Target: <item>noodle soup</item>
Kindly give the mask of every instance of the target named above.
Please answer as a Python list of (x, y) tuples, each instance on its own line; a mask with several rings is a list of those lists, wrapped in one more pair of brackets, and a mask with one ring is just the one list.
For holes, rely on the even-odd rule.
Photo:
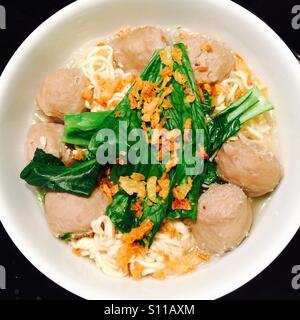
[[(177, 105), (172, 93), (176, 89), (183, 94), (183, 100), (178, 105), (189, 105), (181, 114), (183, 130), (197, 128), (194, 124), (203, 116), (201, 124), (207, 130), (206, 145), (202, 145), (200, 157), (204, 163), (204, 174), (183, 177), (180, 183), (173, 183), (177, 176), (178, 162), (162, 166), (164, 172), (148, 176), (142, 171), (129, 171), (119, 175), (125, 167), (118, 156), (115, 164), (106, 166), (98, 176), (92, 166), (87, 176), (94, 175), (95, 184), (92, 193), (77, 187), (75, 191), (71, 182), (68, 190), (52, 176), (47, 183), (45, 201), (46, 218), (53, 233), (70, 244), (75, 255), (90, 258), (106, 275), (120, 277), (130, 276), (135, 280), (148, 276), (164, 280), (168, 275), (181, 274), (193, 271), (200, 265), (235, 248), (249, 234), (254, 214), (265, 201), (264, 196), (269, 194), (280, 181), (282, 174), (281, 168), (274, 154), (274, 123), (271, 104), (267, 101), (268, 95), (267, 89), (254, 73), (240, 53), (234, 53), (221, 42), (179, 27), (173, 30), (164, 30), (154, 27), (145, 27), (135, 29), (125, 28), (106, 40), (89, 42), (73, 54), (66, 63), (65, 70), (76, 70), (74, 94), (80, 101), (74, 110), (64, 110), (64, 118), (57, 119), (44, 107), (60, 106), (61, 101), (69, 92), (58, 93), (58, 101), (47, 103), (48, 91), (57, 93), (60, 89), (45, 88), (55, 80), (46, 80), (37, 99), (37, 115), (41, 123), (64, 123), (64, 135), (60, 138), (56, 128), (54, 139), (52, 129), (41, 129), (37, 143), (29, 133), (28, 145), (36, 147), (61, 159), (66, 167), (85, 165), (93, 160), (93, 138), (98, 129), (112, 122), (111, 114), (117, 119), (122, 116), (121, 105), (129, 101), (128, 108), (141, 113), (141, 127), (151, 142), (154, 138), (149, 132), (157, 128), (176, 130), (167, 122), (176, 115), (168, 112)], [(161, 64), (156, 81), (146, 79), (145, 73), (155, 61), (155, 56)], [(87, 113), (99, 114), (96, 127)], [(29, 179), (31, 166), (22, 177), (29, 183), (38, 186)], [(200, 111), (199, 115), (188, 114), (193, 108)], [(79, 77), (84, 83), (78, 93)], [(66, 74), (60, 74), (60, 79), (65, 77), (72, 81)], [(79, 198), (79, 190), (82, 194), (88, 198)], [(57, 146), (58, 140), (62, 138), (62, 145)], [(160, 215), (156, 211), (150, 207), (160, 209)], [(86, 180), (80, 180), (80, 184), (84, 185)], [(106, 112), (104, 120), (99, 118)], [(36, 152), (31, 164), (35, 163)], [(173, 136), (173, 149), (176, 144)], [(149, 79), (154, 79), (150, 72)], [(152, 111), (148, 109), (155, 104)], [(117, 171), (118, 179), (114, 179)]]

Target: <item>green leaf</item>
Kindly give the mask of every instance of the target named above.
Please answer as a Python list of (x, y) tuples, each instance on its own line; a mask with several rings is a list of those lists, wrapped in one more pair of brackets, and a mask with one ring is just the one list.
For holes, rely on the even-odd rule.
[(213, 183), (218, 182), (221, 180), (218, 174), (217, 170), (217, 166), (215, 162), (213, 161), (208, 161), (207, 164), (205, 178), (203, 182), (205, 185), (209, 185)]
[[(187, 83), (192, 90), (196, 97), (195, 101), (190, 104), (185, 102), (185, 96), (183, 86), (179, 86), (174, 82), (174, 91), (171, 96), (172, 107), (171, 112), (176, 113), (178, 118), (182, 119), (181, 121), (173, 124), (174, 128), (178, 128), (183, 132), (184, 128), (183, 128), (185, 120), (192, 119), (192, 133), (194, 138), (196, 129), (202, 129), (204, 134), (203, 141), (205, 150), (208, 144), (208, 134), (205, 121), (205, 114), (211, 110), (210, 106), (201, 103), (196, 83), (192, 69), (187, 52), (183, 44), (176, 44), (175, 46), (179, 48), (182, 52), (182, 65), (174, 64), (174, 69), (185, 75), (187, 78)], [(205, 177), (206, 166), (206, 162), (203, 163), (203, 172), (197, 175), (191, 176), (193, 183), (192, 188), (187, 196), (191, 206), (191, 210), (172, 210), (170, 207), (167, 214), (167, 218), (190, 218), (195, 220), (197, 216), (198, 201), (201, 191), (201, 187)], [(175, 186), (185, 184), (187, 177), (186, 170), (189, 165), (184, 162), (176, 165), (171, 176), (172, 180), (171, 189)], [(196, 146), (195, 139), (192, 139), (193, 143), (193, 156), (196, 157)], [(206, 103), (211, 103), (207, 99)], [(173, 129), (171, 125), (169, 129)]]
[(42, 149), (37, 149), (32, 160), (23, 170), (20, 175), (21, 179), (25, 180), (28, 184), (49, 190), (60, 192), (66, 192), (81, 196), (89, 196), (96, 186), (98, 173), (99, 173), (99, 165), (95, 159), (75, 163), (70, 166), (66, 166), (57, 158), (50, 154), (45, 153)]
[(133, 228), (138, 226), (138, 220), (135, 215), (135, 213), (130, 210), (132, 199), (125, 191), (121, 190), (114, 195), (113, 201), (108, 207), (106, 212), (107, 216), (111, 219), (114, 225), (123, 233), (127, 233)]
[(257, 87), (254, 87), (246, 93), (239, 99), (230, 106), (210, 120), (209, 125), (208, 123), (210, 138), (210, 143), (209, 154), (212, 155), (221, 147), (223, 143), (227, 141), (230, 137), (234, 136), (240, 129), (242, 124), (263, 113), (272, 110), (273, 108), (272, 104), (265, 98)]
[[(148, 245), (150, 247), (156, 234), (160, 228), (163, 221), (167, 214), (167, 210), (170, 204), (171, 196), (170, 198), (171, 193), (167, 198), (162, 201), (163, 199), (157, 195), (158, 202), (150, 205), (147, 203), (151, 200), (147, 196), (143, 202), (143, 213), (141, 221), (147, 220), (145, 219), (150, 219), (153, 224), (153, 227), (150, 233), (147, 237)], [(155, 176), (159, 179), (164, 172), (164, 167), (161, 165), (152, 165), (148, 173), (147, 177)]]
[(103, 125), (104, 120), (108, 115), (112, 113), (111, 111), (102, 111), (100, 112), (86, 112), (78, 114), (69, 114), (64, 116), (64, 129), (63, 142), (65, 143), (72, 144), (80, 146), (87, 147), (92, 137)]
[(150, 248), (156, 234), (159, 230), (163, 221), (166, 217), (166, 215), (169, 204), (168, 200), (164, 203), (154, 203), (154, 204), (150, 206), (145, 202), (143, 202), (143, 215), (142, 220), (149, 219), (153, 222), (153, 227), (150, 233), (147, 237), (147, 241)]
[[(107, 214), (110, 218), (115, 226), (123, 233), (128, 232), (133, 228), (138, 226), (141, 222), (136, 218), (135, 213), (130, 210), (131, 205), (136, 199), (122, 190), (114, 196), (113, 202), (107, 207)], [(129, 98), (130, 88), (126, 95), (113, 112), (105, 118), (104, 128), (113, 130), (116, 135), (117, 141), (119, 141), (119, 135), (122, 134), (119, 130), (119, 125), (120, 121), (127, 121), (129, 126), (128, 132), (135, 128), (141, 128), (141, 112), (130, 108)], [(119, 165), (112, 165), (111, 178), (116, 184), (121, 176), (129, 176), (134, 172), (142, 173), (146, 178), (152, 168), (153, 171), (153, 165), (140, 165), (142, 164), (132, 165), (128, 164), (123, 166)], [(142, 80), (154, 82), (159, 78), (162, 65), (161, 64), (159, 52), (156, 52), (140, 76)], [(97, 141), (97, 132), (92, 138), (89, 144), (89, 149), (95, 156), (101, 142)], [(149, 218), (155, 220), (155, 214), (150, 213), (149, 209)], [(128, 149), (132, 146), (133, 142), (128, 142), (127, 149)], [(115, 117), (115, 112), (118, 112), (119, 116)], [(119, 148), (117, 144), (117, 155)]]
[(58, 238), (62, 239), (60, 240), (67, 240), (72, 238), (72, 233), (66, 233), (64, 234)]

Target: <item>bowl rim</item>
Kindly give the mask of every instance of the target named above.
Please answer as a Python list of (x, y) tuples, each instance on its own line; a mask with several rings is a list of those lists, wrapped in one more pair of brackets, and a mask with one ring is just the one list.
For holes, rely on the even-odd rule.
[[(8, 85), (5, 79), (15, 73), (15, 65), (25, 51), (30, 50), (31, 44), (37, 42), (42, 38), (45, 31), (51, 26), (64, 19), (65, 15), (70, 15), (85, 7), (95, 4), (100, 5), (108, 0), (78, 0), (63, 8), (51, 16), (41, 24), (26, 38), (13, 55), (2, 72), (0, 79), (0, 97), (4, 96), (6, 86)], [(88, 290), (83, 290), (75, 283), (66, 278), (60, 274), (51, 271), (44, 265), (42, 260), (36, 255), (32, 255), (29, 248), (23, 246), (22, 240), (14, 226), (10, 222), (9, 215), (5, 214), (4, 208), (0, 208), (0, 219), (2, 224), (12, 241), (29, 262), (54, 283), (76, 295), (86, 299), (95, 299), (96, 297), (89, 293)], [(299, 218), (289, 222), (289, 228), (285, 228), (285, 233), (281, 235), (281, 245), (272, 247), (266, 254), (262, 260), (257, 263), (255, 270), (247, 270), (247, 276), (241, 275), (229, 284), (225, 285), (217, 290), (204, 299), (216, 299), (228, 294), (242, 286), (251, 280), (264, 270), (270, 264), (271, 264), (284, 249), (291, 240), (297, 231), (300, 225), (300, 214)], [(225, 6), (231, 10), (237, 11), (257, 27), (265, 31), (272, 40), (285, 55), (287, 60), (293, 68), (298, 71), (298, 80), (300, 84), (300, 67), (298, 61), (291, 51), (283, 41), (266, 23), (249, 11), (238, 4), (229, 0), (210, 0), (214, 5)], [(3, 193), (0, 193), (0, 202), (2, 202)]]

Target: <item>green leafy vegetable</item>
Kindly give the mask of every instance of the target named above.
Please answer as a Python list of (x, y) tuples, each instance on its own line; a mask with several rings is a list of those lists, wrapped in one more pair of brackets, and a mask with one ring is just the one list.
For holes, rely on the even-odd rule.
[(112, 221), (113, 223), (120, 231), (124, 233), (128, 232), (139, 224), (134, 212), (133, 213), (130, 209), (132, 197), (128, 196), (127, 192), (121, 190), (114, 195), (113, 201), (108, 207), (106, 212), (108, 216)]
[[(128, 232), (142, 221), (146, 219), (150, 219), (154, 225), (150, 234), (147, 239), (150, 246), (156, 233), (159, 229), (165, 217), (187, 217), (196, 219), (198, 197), (201, 189), (201, 185), (204, 179), (205, 170), (201, 175), (193, 177), (194, 181), (192, 189), (188, 196), (193, 210), (178, 210), (170, 212), (172, 193), (163, 201), (159, 200), (150, 206), (148, 204), (149, 200), (147, 197), (143, 202), (143, 215), (141, 221), (137, 221), (132, 212), (130, 212), (130, 206), (134, 198), (123, 192), (117, 194), (108, 209), (107, 213), (117, 227), (123, 232)], [(187, 83), (196, 97), (196, 101), (192, 104), (185, 102), (185, 98), (184, 87), (173, 79), (170, 81), (174, 89), (169, 98), (173, 108), (166, 110), (161, 109), (161, 117), (166, 119), (166, 128), (169, 130), (176, 129), (180, 129), (183, 133), (185, 121), (189, 119), (193, 120), (193, 131), (195, 135), (195, 129), (203, 129), (207, 137), (207, 131), (204, 116), (204, 112), (211, 110), (210, 106), (203, 106), (200, 99), (187, 53), (183, 44), (175, 45), (183, 52), (182, 66), (174, 62), (174, 69), (185, 75), (187, 79)], [(141, 115), (139, 110), (132, 110), (130, 107), (128, 93), (118, 106), (115, 111), (119, 113), (118, 119), (112, 114), (105, 119), (105, 128), (112, 129), (119, 137), (119, 121), (128, 120), (130, 126), (128, 130), (141, 127)], [(120, 176), (130, 175), (134, 172), (142, 173), (147, 178), (153, 176), (160, 178), (165, 170), (165, 166), (161, 164), (143, 165), (139, 164), (134, 166), (129, 164), (124, 166), (116, 165), (112, 165), (112, 181), (117, 182)], [(159, 52), (156, 52), (140, 78), (144, 80), (155, 82), (160, 79), (160, 71), (162, 67)], [(186, 182), (186, 176), (185, 169), (188, 164), (184, 163), (176, 166), (170, 174), (171, 182), (171, 189), (175, 186)], [(95, 134), (90, 143), (89, 148), (92, 152), (96, 152), (101, 143), (96, 138)], [(194, 145), (194, 155), (197, 151)], [(151, 129), (149, 126), (150, 137), (151, 139)], [(211, 103), (208, 98), (207, 103)], [(129, 143), (126, 147), (130, 147)]]
[[(193, 120), (193, 133), (197, 129), (203, 129), (207, 137), (207, 133), (204, 114), (204, 112), (211, 110), (210, 106), (204, 106), (201, 102), (198, 93), (192, 70), (187, 53), (183, 44), (175, 45), (183, 52), (182, 66), (174, 62), (174, 69), (185, 75), (187, 79), (187, 83), (196, 97), (196, 101), (192, 104), (185, 102), (185, 98), (184, 87), (173, 79), (170, 81), (174, 89), (169, 98), (173, 108), (166, 110), (161, 109), (161, 118), (166, 118), (166, 128), (169, 130), (176, 129), (180, 129), (183, 135), (185, 121), (189, 119)], [(201, 185), (204, 179), (205, 169), (203, 174), (193, 177), (194, 182), (192, 189), (189, 193), (188, 197), (193, 210), (171, 210), (172, 192), (169, 193), (168, 197), (162, 201), (158, 195), (158, 202), (148, 206), (149, 200), (147, 196), (143, 202), (143, 215), (141, 221), (132, 221), (131, 227), (135, 226), (145, 219), (150, 219), (153, 223), (153, 228), (147, 239), (150, 246), (165, 217), (169, 217), (189, 218), (196, 219), (198, 197), (201, 189)], [(109, 208), (108, 213), (111, 218), (117, 220), (116, 222), (122, 232), (129, 229), (123, 227), (124, 222), (128, 226), (129, 216), (132, 220), (132, 215), (129, 211), (129, 203), (132, 203), (132, 197), (122, 193), (113, 202)], [(139, 165), (135, 166), (129, 165), (124, 166), (112, 165), (112, 179), (116, 182), (121, 175), (130, 175), (134, 172), (138, 172), (143, 173), (146, 179), (152, 176), (156, 176), (159, 179), (165, 171), (164, 165), (159, 164), (149, 166), (145, 165)], [(141, 127), (141, 118), (138, 110), (130, 110), (129, 102), (126, 97), (119, 105), (116, 109), (122, 111), (125, 119), (130, 118), (134, 116), (134, 123), (129, 123), (133, 127)], [(186, 174), (185, 170), (188, 164), (184, 163), (176, 166), (170, 173), (171, 185), (171, 189), (175, 186), (186, 182)], [(152, 77), (144, 76), (148, 72), (143, 72), (143, 80), (156, 82), (159, 78), (162, 65), (156, 61), (155, 56), (159, 57), (157, 52), (152, 60), (157, 62), (153, 65), (155, 72), (151, 73)], [(111, 122), (117, 129), (118, 123), (114, 117)], [(92, 141), (90, 147), (94, 148), (94, 141)], [(196, 149), (194, 145), (194, 156), (196, 153)], [(151, 139), (151, 129), (149, 126), (150, 137)], [(145, 69), (149, 71), (150, 65)], [(211, 103), (208, 99), (206, 103)]]
[(273, 109), (272, 104), (267, 100), (266, 100), (257, 87), (254, 87), (236, 101), (230, 106), (212, 118), (208, 125), (209, 129), (210, 139), (210, 143), (209, 154), (212, 155), (221, 147), (224, 142), (237, 133), (240, 129), (242, 124), (259, 115), (265, 112)]
[[(171, 198), (171, 192), (167, 198), (162, 203), (161, 198), (157, 194), (158, 201), (157, 203), (153, 203), (150, 205), (147, 203), (151, 200), (147, 196), (143, 203), (143, 212), (142, 221), (149, 219), (153, 222), (153, 227), (150, 233), (147, 237), (148, 245), (151, 246), (156, 233), (157, 233), (163, 221), (166, 217), (168, 208), (170, 204)], [(150, 177), (154, 176), (159, 179), (162, 175), (164, 171), (163, 165), (153, 165), (150, 169), (147, 176)]]
[(72, 233), (66, 233), (64, 234), (58, 238), (62, 239), (60, 240), (67, 240), (72, 238)]
[(23, 169), (20, 175), (21, 179), (23, 179), (29, 184), (38, 187), (59, 192), (66, 192), (81, 196), (89, 196), (96, 186), (98, 171), (99, 173), (99, 165), (95, 159), (79, 162), (69, 166), (64, 165), (61, 160), (50, 154), (45, 153), (42, 149), (36, 149), (33, 160)]
[(99, 128), (103, 127), (103, 123), (105, 119), (112, 111), (102, 111), (100, 112), (86, 112), (78, 114), (71, 114), (65, 115), (64, 120), (64, 129), (63, 142), (80, 146), (87, 147), (92, 137), (99, 129)]
[[(114, 197), (113, 201), (107, 209), (107, 214), (121, 232), (128, 232), (133, 228), (138, 226), (141, 222), (135, 217), (135, 213), (130, 210), (131, 205), (135, 201), (134, 197), (128, 195), (128, 194), (121, 190)], [(129, 97), (130, 89), (126, 95), (113, 112), (105, 120), (105, 129), (110, 129), (114, 131), (116, 135), (117, 141), (120, 141), (119, 137), (124, 133), (118, 129), (120, 121), (127, 121), (129, 127), (127, 129), (129, 133), (131, 129), (141, 128), (141, 112), (130, 108)], [(112, 165), (111, 178), (116, 184), (121, 176), (129, 176), (134, 172), (138, 172), (143, 174), (147, 178), (151, 169), (152, 171), (154, 167), (158, 167), (161, 165), (143, 165), (139, 164), (135, 165), (130, 164), (126, 165), (120, 165), (116, 164)], [(160, 59), (159, 52), (155, 52), (152, 58), (140, 76), (142, 80), (154, 82), (159, 78), (162, 65)], [(98, 138), (98, 133), (96, 133), (91, 140), (89, 146), (89, 150), (96, 155), (98, 148), (102, 145)], [(152, 213), (153, 209), (149, 207), (147, 212), (142, 219), (145, 219), (147, 215), (155, 224), (157, 220), (154, 213)], [(127, 145), (125, 146), (127, 150), (133, 145), (133, 142), (128, 141)], [(118, 153), (120, 146), (117, 144), (116, 148)], [(153, 239), (155, 233), (153, 233), (149, 236)], [(118, 113), (118, 117), (115, 117), (116, 113)]]
[[(208, 142), (208, 134), (204, 114), (210, 110), (210, 106), (201, 103), (196, 83), (187, 52), (183, 44), (176, 44), (175, 46), (179, 48), (182, 52), (182, 65), (175, 63), (173, 68), (187, 77), (187, 83), (195, 96), (195, 101), (191, 104), (185, 102), (184, 87), (173, 81), (174, 91), (171, 95), (171, 100), (172, 106), (171, 110), (172, 114), (177, 113), (177, 117), (182, 119), (181, 123), (174, 124), (174, 128), (179, 128), (183, 133), (185, 120), (192, 119), (192, 125), (193, 157), (196, 158), (197, 150), (198, 146), (195, 143), (195, 132), (201, 128), (203, 136), (203, 146), (206, 150)], [(188, 194), (187, 197), (191, 206), (191, 210), (172, 210), (170, 207), (167, 216), (169, 218), (190, 218), (196, 221), (197, 215), (198, 198), (200, 194), (206, 171), (206, 162), (203, 162), (202, 172), (200, 172), (196, 175), (191, 175), (193, 183), (192, 188)], [(182, 161), (183, 162), (177, 165), (174, 170), (174, 174), (171, 176), (172, 180), (172, 188), (178, 185), (186, 184), (187, 177), (186, 170), (189, 166), (186, 162)], [(211, 101), (207, 99), (206, 103), (211, 103)], [(182, 160), (186, 160), (184, 156)]]
[(212, 98), (209, 93), (205, 90), (203, 90), (204, 101), (204, 105), (207, 107), (205, 109), (209, 110), (207, 111), (212, 111)]
[(206, 185), (209, 185), (213, 183), (221, 181), (220, 180), (220, 178), (217, 172), (217, 166), (215, 162), (213, 161), (208, 161), (207, 164), (206, 172), (204, 181), (202, 182)]
[(153, 227), (150, 233), (147, 237), (147, 241), (150, 248), (156, 234), (159, 230), (163, 221), (166, 217), (168, 207), (169, 203), (168, 200), (164, 203), (154, 203), (153, 205), (149, 206), (148, 206), (146, 202), (143, 202), (143, 220), (148, 219), (149, 219), (153, 222)]
[[(134, 197), (130, 196), (123, 191), (120, 191), (114, 198), (112, 203), (108, 208), (107, 213), (114, 223), (115, 225), (119, 226), (119, 230), (122, 232), (129, 232), (133, 227), (137, 227), (142, 221), (148, 218), (153, 222), (154, 226), (150, 234), (147, 239), (149, 244), (150, 245), (166, 214), (167, 204), (163, 206), (159, 205), (147, 206), (145, 200), (143, 204), (143, 216), (141, 220), (139, 220), (135, 217), (135, 213), (130, 211), (131, 204), (135, 201)], [(117, 119), (113, 115), (109, 116), (105, 123), (105, 128), (111, 128), (117, 135), (117, 137), (123, 133), (119, 131), (119, 121), (123, 121), (127, 120), (129, 125), (128, 132), (135, 128), (141, 128), (142, 123), (140, 110), (131, 110), (128, 95), (129, 97), (130, 89), (128, 93), (115, 110), (121, 114)], [(116, 183), (121, 176), (129, 176), (134, 172), (142, 173), (146, 178), (154, 175), (158, 176), (162, 171), (162, 164), (146, 164), (144, 165), (140, 164), (134, 165), (130, 164), (126, 165), (112, 165), (111, 179)], [(156, 52), (141, 75), (141, 80), (155, 82), (159, 79), (162, 66), (160, 58), (159, 52)], [(92, 140), (89, 147), (94, 153), (99, 146), (95, 135)], [(132, 142), (128, 142), (126, 148), (129, 149), (133, 144)], [(150, 148), (148, 145), (148, 155), (150, 158)], [(121, 210), (126, 207), (126, 210)]]

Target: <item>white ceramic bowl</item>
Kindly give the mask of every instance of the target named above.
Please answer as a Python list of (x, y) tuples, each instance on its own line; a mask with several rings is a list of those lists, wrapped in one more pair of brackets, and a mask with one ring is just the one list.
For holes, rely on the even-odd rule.
[[(80, 0), (61, 10), (36, 29), (21, 46), (12, 58), (1, 76), (0, 91), (0, 213), (1, 221), (12, 239), (23, 254), (43, 273), (55, 282), (70, 291), (82, 297), (90, 299), (208, 299), (220, 297), (236, 289), (254, 277), (270, 264), (289, 242), (299, 227), (300, 219), (300, 204), (299, 200), (300, 180), (299, 160), (300, 150), (300, 113), (299, 109), (300, 93), (300, 71), (298, 63), (289, 50), (276, 34), (259, 19), (241, 7), (229, 1), (207, 0)], [(34, 96), (41, 81), (48, 72), (60, 66), (74, 50), (90, 39), (112, 33), (121, 27), (126, 25), (136, 26), (140, 25), (183, 26), (222, 40), (234, 50), (242, 53), (269, 89), (272, 101), (276, 107), (282, 160), (285, 172), (284, 178), (271, 200), (256, 219), (249, 238), (238, 248), (217, 261), (200, 268), (194, 273), (164, 281), (149, 279), (137, 282), (131, 280), (107, 277), (92, 264), (85, 260), (74, 256), (68, 246), (52, 237), (37, 201), (33, 195), (19, 178), (19, 174), (24, 165), (23, 148), (26, 133), (34, 112)]]

